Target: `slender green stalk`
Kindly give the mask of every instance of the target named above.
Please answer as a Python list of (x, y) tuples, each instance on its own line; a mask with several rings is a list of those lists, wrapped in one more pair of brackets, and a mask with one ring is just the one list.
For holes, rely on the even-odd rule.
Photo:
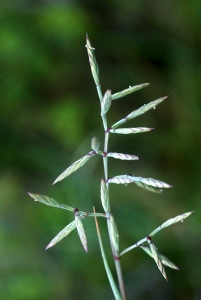
[(125, 289), (123, 276), (122, 271), (120, 260), (120, 256), (118, 259), (115, 259), (115, 264), (118, 278), (120, 289), (122, 297), (122, 298), (126, 300), (127, 298), (126, 299), (126, 294)]
[(79, 214), (82, 215), (84, 216), (82, 217), (102, 217), (106, 218), (105, 214), (101, 213), (88, 213), (80, 211), (79, 210)]
[(120, 253), (120, 257), (121, 256), (133, 249), (140, 246), (142, 244), (147, 241), (147, 238), (145, 238), (141, 240), (135, 244), (129, 247)]
[[(122, 300), (122, 299), (117, 288), (111, 272), (105, 255), (104, 248), (102, 242), (101, 236), (98, 224), (97, 218), (95, 216), (95, 220), (97, 232), (100, 246), (102, 256), (103, 260), (103, 261), (108, 278), (113, 292), (116, 300)], [(95, 213), (95, 209), (94, 207), (94, 211)]]
[[(114, 248), (111, 240), (110, 223), (109, 225), (110, 220), (111, 219), (107, 218), (108, 232), (110, 240), (111, 247), (115, 264), (118, 280), (122, 298), (124, 300), (126, 300), (126, 294), (125, 290), (123, 277), (120, 260), (119, 251), (117, 252), (114, 251)], [(109, 136), (109, 132), (107, 132), (107, 120), (106, 115), (103, 115), (102, 118), (105, 131), (104, 153), (105, 155), (103, 158), (104, 171), (105, 177), (106, 186), (108, 190), (108, 194), (109, 196), (109, 192), (108, 173), (108, 157), (107, 159), (108, 148)], [(110, 203), (109, 198), (108, 196), (108, 207), (110, 207)], [(110, 211), (106, 212), (106, 217), (107, 215), (107, 213), (111, 213)]]
[[(108, 160), (107, 156), (105, 156), (103, 158), (104, 169), (105, 179), (105, 181), (109, 192), (109, 185), (107, 181), (108, 179)], [(109, 138), (109, 133), (105, 133), (105, 140), (104, 149), (104, 153), (105, 155), (107, 154), (107, 150)]]

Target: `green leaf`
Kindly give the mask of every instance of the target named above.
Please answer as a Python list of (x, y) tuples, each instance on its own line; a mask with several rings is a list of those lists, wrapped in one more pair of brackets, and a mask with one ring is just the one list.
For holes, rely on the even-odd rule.
[(138, 128), (128, 128), (112, 129), (108, 129), (107, 131), (111, 133), (122, 134), (132, 134), (146, 132), (153, 130), (153, 128), (140, 127)]
[(59, 181), (63, 180), (64, 178), (68, 176), (72, 173), (74, 172), (85, 164), (90, 158), (96, 154), (94, 151), (89, 152), (86, 156), (85, 156), (75, 162), (62, 173), (53, 183), (54, 184)]
[(86, 252), (88, 251), (87, 246), (87, 240), (83, 225), (81, 221), (79, 216), (75, 215), (75, 220), (78, 233), (79, 236), (82, 244)]
[(40, 202), (46, 205), (60, 208), (65, 209), (69, 211), (74, 211), (74, 208), (66, 205), (65, 204), (61, 204), (54, 199), (47, 196), (43, 195), (28, 193), (30, 197), (31, 197), (36, 201)]
[(129, 88), (117, 93), (113, 94), (112, 96), (112, 100), (116, 100), (116, 99), (124, 97), (129, 94), (139, 90), (143, 88), (144, 88), (149, 85), (149, 83), (145, 83), (143, 84), (142, 84), (130, 87)]
[(69, 224), (62, 230), (58, 233), (54, 239), (52, 239), (52, 240), (47, 246), (45, 250), (46, 250), (51, 247), (52, 247), (57, 243), (63, 239), (65, 237), (73, 230), (75, 229), (76, 225), (75, 219), (74, 221), (73, 221)]

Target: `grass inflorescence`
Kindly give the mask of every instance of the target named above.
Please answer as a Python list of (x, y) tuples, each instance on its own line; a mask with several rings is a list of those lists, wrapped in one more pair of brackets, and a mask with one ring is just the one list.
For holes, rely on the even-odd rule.
[[(114, 94), (109, 88), (103, 96), (100, 82), (99, 69), (95, 55), (95, 50), (90, 41), (88, 35), (86, 35), (86, 47), (91, 68), (92, 75), (94, 79), (100, 102), (101, 116), (103, 124), (103, 128), (105, 136), (103, 149), (100, 151), (100, 143), (97, 137), (93, 137), (91, 141), (91, 150), (81, 158), (76, 161), (59, 175), (52, 184), (55, 184), (64, 179), (87, 163), (93, 156), (98, 155), (102, 156), (103, 162), (104, 178), (101, 179), (100, 186), (100, 198), (104, 212), (96, 212), (94, 207), (92, 212), (87, 212), (81, 211), (74, 207), (71, 207), (65, 204), (61, 204), (54, 199), (47, 196), (30, 193), (29, 194), (34, 200), (42, 203), (51, 206), (67, 210), (74, 214), (74, 220), (58, 233), (47, 246), (46, 249), (52, 247), (59, 242), (76, 228), (78, 233), (78, 236), (85, 251), (88, 252), (87, 239), (83, 224), (87, 217), (94, 217), (102, 256), (104, 265), (112, 291), (116, 300), (126, 300), (126, 293), (120, 259), (123, 255), (137, 247), (145, 251), (155, 262), (162, 275), (167, 279), (164, 265), (176, 270), (180, 269), (165, 256), (159, 252), (153, 241), (153, 236), (163, 229), (176, 223), (181, 222), (186, 218), (192, 214), (192, 212), (185, 213), (168, 220), (139, 241), (121, 251), (119, 247), (119, 235), (117, 226), (115, 221), (115, 217), (112, 213), (110, 204), (109, 187), (110, 184), (121, 184), (126, 185), (131, 183), (135, 183), (139, 187), (155, 193), (162, 193), (163, 190), (173, 186), (162, 181), (151, 178), (137, 177), (131, 174), (117, 175), (108, 179), (108, 162), (109, 158), (124, 160), (137, 160), (140, 158), (132, 154), (127, 154), (116, 152), (108, 152), (109, 137), (111, 133), (116, 134), (132, 134), (148, 132), (154, 128), (139, 127), (135, 128), (118, 128), (129, 121), (143, 114), (152, 109), (164, 101), (168, 96), (162, 97), (142, 106), (136, 110), (133, 111), (111, 126), (107, 126), (107, 112), (111, 109), (113, 100), (119, 99), (148, 86), (149, 82), (133, 86)], [(107, 223), (111, 250), (113, 255), (118, 281), (118, 287), (114, 279), (106, 257), (98, 223), (97, 217), (103, 217)]]

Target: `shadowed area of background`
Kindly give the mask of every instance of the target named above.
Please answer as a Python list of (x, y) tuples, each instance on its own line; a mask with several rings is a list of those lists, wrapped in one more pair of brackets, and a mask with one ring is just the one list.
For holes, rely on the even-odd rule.
[[(137, 176), (152, 177), (172, 184), (174, 188), (166, 191), (161, 195), (151, 193), (132, 184), (125, 186), (111, 185), (111, 206), (119, 230), (121, 250), (135, 243), (168, 219), (188, 211), (197, 210), (193, 215), (181, 223), (163, 230), (154, 237), (154, 241), (159, 250), (179, 267), (179, 272), (166, 268), (169, 283), (164, 280), (152, 259), (140, 249), (135, 249), (122, 257), (122, 266), (129, 299), (201, 299), (201, 258), (201, 220), (201, 178), (200, 174), (201, 162), (200, 150), (201, 140), (200, 127), (201, 121), (201, 8), (200, 1), (128, 1), (107, 0), (96, 2), (91, 0), (81, 1), (41, 1), (9, 1), (1, 1), (0, 22), (0, 138), (1, 142), (0, 151), (0, 295), (3, 300), (103, 299), (108, 300), (113, 298), (103, 266), (93, 218), (84, 219), (84, 224), (88, 240), (89, 253), (85, 253), (75, 231), (54, 247), (45, 252), (44, 249), (53, 237), (73, 219), (72, 213), (36, 203), (27, 195), (27, 191), (50, 196), (61, 202), (84, 211), (92, 211), (92, 205), (98, 211), (102, 211), (99, 194), (100, 180), (104, 173), (100, 156), (94, 157), (82, 168), (55, 186), (50, 186), (58, 175), (73, 162), (89, 152), (91, 138), (96, 135), (103, 145), (103, 130), (100, 115), (100, 106), (89, 64), (85, 46), (85, 35), (87, 31), (95, 48), (103, 91), (109, 88), (115, 93), (134, 85), (150, 82), (150, 86), (124, 98), (113, 101), (108, 117), (108, 124), (112, 124), (144, 104), (169, 94), (169, 98), (155, 109), (127, 123), (125, 127), (155, 127), (150, 133), (134, 135), (111, 135), (109, 151), (133, 154), (140, 157), (139, 161), (128, 162), (109, 159), (109, 176), (131, 173)], [(105, 221), (100, 219), (101, 232), (111, 269), (115, 272), (108, 239)]]

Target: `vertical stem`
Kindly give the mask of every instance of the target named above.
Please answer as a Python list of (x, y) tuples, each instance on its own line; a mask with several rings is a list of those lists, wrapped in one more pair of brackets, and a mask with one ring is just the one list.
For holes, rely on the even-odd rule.
[[(108, 231), (112, 251), (115, 262), (116, 269), (119, 283), (122, 300), (126, 300), (126, 296), (125, 292), (123, 279), (120, 262), (119, 259), (120, 259), (118, 245), (114, 244), (112, 239), (113, 237), (112, 232), (111, 225), (112, 223), (114, 227), (115, 226), (117, 225), (114, 225), (113, 217), (110, 211), (110, 205), (108, 202), (106, 212), (107, 219)], [(100, 84), (99, 75), (99, 71), (95, 56), (93, 50), (95, 50), (91, 45), (91, 44), (87, 34), (86, 37), (86, 45), (89, 58), (89, 62), (91, 67), (92, 74), (95, 82), (101, 106), (103, 105), (103, 98)], [(108, 161), (107, 154), (108, 148), (109, 132), (107, 132), (107, 119), (105, 113), (102, 112), (106, 111), (101, 107), (101, 115), (102, 117), (105, 134), (104, 151), (105, 155), (103, 156), (103, 160), (105, 179), (108, 197), (109, 198), (109, 194), (108, 173)], [(109, 106), (112, 104), (108, 102)], [(107, 111), (110, 108), (108, 107)], [(100, 243), (100, 238), (99, 241)], [(109, 203), (109, 199), (108, 200)]]
[(122, 271), (121, 266), (120, 259), (119, 261), (120, 257), (118, 260), (115, 260), (115, 264), (118, 278), (120, 289), (120, 290), (123, 300), (126, 300), (126, 295), (124, 283)]
[[(103, 156), (104, 171), (105, 177), (105, 181), (108, 189), (109, 189), (109, 185), (107, 181), (108, 179), (108, 159), (106, 155), (104, 158)], [(108, 148), (109, 134), (107, 131), (105, 134), (104, 152), (106, 154), (107, 154)]]
[[(116, 251), (114, 251), (113, 246), (111, 241), (110, 232), (109, 227), (110, 229), (109, 222), (109, 218), (107, 218), (108, 232), (110, 240), (111, 247), (115, 264), (118, 279), (121, 295), (123, 300), (126, 300), (126, 296), (123, 277), (121, 266), (119, 253), (116, 253)], [(107, 154), (108, 150), (109, 132), (105, 131), (107, 130), (107, 120), (105, 115), (102, 115), (103, 122), (105, 133), (104, 152), (106, 156)], [(109, 191), (108, 174), (108, 158), (109, 157), (105, 156), (103, 158), (104, 172), (105, 176), (105, 180), (108, 191), (108, 195), (109, 195)], [(108, 205), (110, 208), (110, 203), (108, 199)], [(111, 212), (108, 212), (108, 216), (109, 216)], [(106, 214), (107, 216), (107, 211)]]
[[(109, 267), (108, 264), (105, 254), (103, 246), (101, 237), (98, 223), (97, 218), (96, 216), (95, 218), (96, 228), (97, 230), (99, 242), (102, 256), (104, 265), (105, 267), (106, 272), (108, 276), (109, 281), (113, 292), (116, 300), (122, 300), (122, 299), (117, 288), (114, 280)], [(94, 211), (95, 213), (95, 209), (94, 207)]]

